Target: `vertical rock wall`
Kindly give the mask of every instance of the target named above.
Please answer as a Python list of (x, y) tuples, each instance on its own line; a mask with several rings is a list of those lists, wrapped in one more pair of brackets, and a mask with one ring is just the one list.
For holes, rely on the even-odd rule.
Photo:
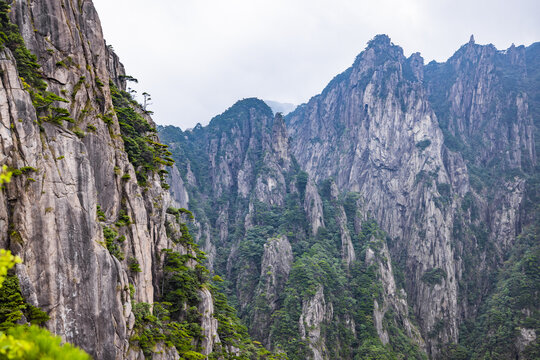
[[(98, 359), (120, 359), (141, 356), (137, 351), (130, 350), (129, 340), (134, 320), (131, 312), (133, 301), (152, 303), (156, 298), (162, 263), (161, 249), (174, 247), (165, 232), (166, 210), (170, 201), (167, 192), (162, 189), (158, 175), (150, 176), (146, 189), (137, 184), (135, 171), (125, 152), (119, 125), (113, 110), (109, 79), (122, 88), (124, 70), (116, 55), (105, 45), (98, 16), (91, 1), (13, 1), (11, 18), (19, 27), (27, 46), (36, 56), (49, 91), (68, 100), (55, 105), (66, 109), (73, 121), (57, 124), (38, 119), (32, 100), (19, 76), (13, 54), (7, 49), (2, 50), (0, 56), (0, 120), (1, 124), (0, 163), (15, 169), (26, 169), (0, 192), (0, 246), (12, 250), (23, 259), (23, 264), (16, 266), (23, 294), (28, 301), (46, 311), (51, 318), (45, 325), (65, 340), (78, 345)], [(110, 254), (105, 245), (103, 230), (105, 226), (112, 226), (118, 219), (121, 209), (131, 220), (129, 225), (117, 226), (119, 234), (126, 237), (119, 246), (126, 259), (120, 260)], [(200, 306), (207, 319), (212, 319), (211, 296)], [(142, 272), (129, 271), (128, 260), (139, 263)], [(135, 287), (134, 300), (130, 298), (129, 284)], [(97, 219), (98, 205), (104, 213), (104, 219)], [(208, 335), (215, 336), (214, 326)], [(173, 352), (164, 351), (173, 358)]]

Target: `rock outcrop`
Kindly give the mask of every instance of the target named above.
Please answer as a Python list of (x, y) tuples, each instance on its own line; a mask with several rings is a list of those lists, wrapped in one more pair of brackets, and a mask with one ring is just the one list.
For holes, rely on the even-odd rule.
[(333, 317), (333, 308), (331, 303), (327, 304), (324, 297), (324, 291), (322, 285), (317, 290), (314, 297), (302, 303), (302, 313), (300, 317), (299, 324), (300, 334), (302, 338), (308, 341), (309, 347), (313, 354), (312, 359), (319, 360), (328, 359), (328, 353), (323, 335), (321, 337), (321, 328), (325, 322), (331, 321)]
[[(438, 320), (444, 318), (447, 325), (441, 335), (444, 341), (457, 341), (457, 282), (453, 261), (453, 250), (451, 246), (451, 208), (441, 207), (437, 202), (441, 195), (438, 189), (442, 184), (450, 184), (450, 173), (457, 175), (453, 170), (446, 168), (443, 159), (444, 137), (429, 103), (422, 79), (422, 61), (417, 54), (406, 60), (401, 49), (391, 43), (387, 36), (377, 36), (357, 58), (351, 68), (334, 79), (323, 92), (295, 111), (288, 118), (293, 153), (302, 167), (317, 180), (333, 177), (339, 189), (359, 192), (365, 201), (364, 207), (392, 237), (401, 240), (396, 242), (396, 253), (407, 252), (405, 267), (412, 270), (410, 284), (407, 289), (417, 307), (417, 316), (424, 329), (431, 330)], [(437, 267), (445, 268), (448, 279), (440, 289), (434, 289), (419, 281), (424, 271)], [(465, 187), (452, 189), (452, 193), (464, 195), (469, 189)]]
[(293, 262), (293, 257), (291, 245), (285, 236), (279, 236), (281, 237), (269, 239), (264, 246), (264, 251), (261, 264), (261, 272), (258, 287), (256, 293), (256, 303), (261, 303), (266, 311), (258, 311), (253, 314), (252, 327), (253, 336), (258, 339), (264, 340), (264, 344), (269, 348), (272, 343), (270, 332), (271, 326), (273, 322), (272, 317), (275, 311), (279, 309), (279, 301), (285, 288)]
[(202, 331), (189, 343), (204, 356), (241, 355), (244, 331), (222, 294), (212, 284), (183, 221), (194, 212), (193, 234), (207, 255), (206, 266), (226, 279), (223, 285), (254, 339), (295, 359), (353, 359), (360, 356), (451, 358), (465, 352), (481, 358), (486, 345), (475, 347), (474, 330), (465, 341), (460, 326), (478, 320), (476, 333), (499, 326), (485, 312), (504, 305), (512, 347), (504, 355), (519, 358), (531, 355), (539, 339), (533, 328), (538, 300), (533, 280), (536, 255), (538, 186), (537, 141), (540, 111), (538, 44), (502, 51), (470, 41), (446, 62), (425, 64), (417, 52), (409, 57), (385, 35), (376, 36), (348, 69), (334, 78), (322, 92), (283, 119), (259, 99), (243, 99), (205, 125), (188, 131), (160, 126), (160, 135), (170, 146), (171, 154), (158, 140), (154, 123), (148, 113), (124, 91), (127, 78), (122, 63), (103, 38), (99, 19), (91, 1), (14, 0), (8, 16), (21, 30), (0, 48), (0, 165), (7, 165), (15, 176), (0, 192), (0, 247), (10, 249), (24, 260), (15, 268), (25, 300), (49, 313), (48, 329), (100, 359), (182, 358), (179, 351), (157, 340), (149, 349), (137, 345), (138, 330), (159, 326), (151, 322), (151, 304), (166, 298), (168, 280), (187, 287), (171, 313), (179, 323), (190, 318)]
[[(9, 165), (16, 175), (0, 194), (0, 246), (11, 250), (23, 259), (23, 264), (16, 268), (25, 300), (49, 313), (47, 328), (67, 341), (79, 346), (98, 359), (142, 358), (143, 354), (130, 343), (134, 324), (133, 305), (138, 302), (153, 303), (159, 296), (163, 262), (162, 249), (169, 248), (186, 253), (190, 248), (174, 244), (167, 235), (166, 224), (170, 199), (157, 171), (148, 173), (145, 187), (137, 183), (137, 172), (126, 153), (120, 125), (114, 111), (110, 82), (123, 90), (125, 70), (111, 48), (105, 45), (98, 16), (91, 1), (13, 1), (10, 16), (19, 29), (28, 49), (38, 58), (35, 65), (24, 63), (7, 46), (1, 49), (0, 118), (1, 124), (0, 163)], [(207, 293), (200, 309), (208, 323), (214, 323), (211, 296)], [(208, 341), (202, 345), (206, 354), (211, 352), (217, 329), (213, 326), (204, 329)], [(161, 359), (179, 358), (176, 350), (163, 346)], [(150, 126), (154, 123), (142, 110), (134, 108)], [(157, 137), (150, 133), (144, 135), (157, 142)], [(186, 197), (179, 202), (186, 205)]]
[[(245, 127), (247, 116), (231, 109), (212, 121), (208, 127), (199, 126), (177, 137), (168, 137), (177, 130), (164, 128), (160, 133), (179, 155), (187, 155), (186, 165), (180, 170), (185, 182), (212, 184), (212, 192), (195, 186), (187, 190), (218, 211), (213, 215), (204, 209), (196, 214), (220, 236), (209, 235), (217, 253), (229, 254), (226, 269), (238, 297), (242, 316), (247, 320), (276, 313), (271, 339), (259, 331), (259, 323), (248, 321), (249, 330), (272, 345), (286, 346), (292, 358), (354, 358), (354, 352), (346, 353), (347, 336), (358, 337), (370, 322), (379, 340), (359, 346), (364, 355), (375, 342), (403, 349), (395, 340), (407, 338), (412, 349), (423, 349), (434, 359), (463, 350), (454, 344), (464, 341), (460, 334), (460, 325), (477, 317), (493, 286), (492, 274), (500, 268), (523, 228), (533, 222), (537, 165), (535, 134), (540, 106), (537, 87), (538, 46), (515, 47), (502, 51), (470, 41), (445, 63), (425, 64), (418, 52), (409, 57), (385, 35), (376, 36), (346, 71), (335, 77), (321, 93), (285, 117), (288, 136), (283, 134), (284, 124), (270, 121), (270, 113), (256, 126)], [(266, 239), (286, 234), (295, 257), (283, 295), (279, 300), (254, 295), (265, 272), (261, 267)], [(331, 292), (342, 291), (341, 298), (360, 303), (368, 317), (350, 316)], [(308, 315), (308, 310), (332, 305), (334, 310), (328, 318)], [(200, 156), (211, 159), (204, 172), (192, 170)], [(252, 100), (241, 104), (251, 106), (250, 117), (263, 109)], [(331, 329), (336, 324), (351, 333), (335, 337)], [(264, 145), (265, 133), (273, 135), (274, 146)], [(294, 322), (303, 324), (308, 317), (312, 327), (295, 328)], [(332, 269), (336, 256), (343, 265), (343, 270)], [(230, 164), (241, 161), (240, 170), (233, 170)], [(294, 300), (304, 303), (302, 311), (293, 305)], [(261, 129), (260, 136), (244, 130)], [(406, 356), (422, 358), (416, 350)], [(381, 292), (369, 287), (379, 283)], [(222, 196), (222, 202), (206, 201)], [(375, 298), (366, 297), (368, 287)], [(375, 231), (378, 241), (369, 240)], [(212, 147), (220, 137), (220, 147)], [(258, 144), (249, 148), (238, 144)], [(307, 340), (309, 351), (302, 346)], [(347, 292), (356, 286), (361, 290)]]

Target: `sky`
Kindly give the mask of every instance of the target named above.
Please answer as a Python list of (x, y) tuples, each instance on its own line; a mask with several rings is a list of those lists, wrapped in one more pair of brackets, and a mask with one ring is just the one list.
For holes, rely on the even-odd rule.
[(265, 0), (93, 0), (100, 17), (105, 38), (119, 56), (128, 74), (140, 80), (134, 88), (140, 93), (146, 92), (152, 95), (150, 110), (154, 111), (154, 120), (161, 125), (175, 125), (184, 129), (193, 127), (198, 123), (205, 124), (241, 99), (251, 97), (300, 105), (319, 93), (333, 77), (348, 68), (370, 39), (379, 34), (388, 34), (393, 43), (402, 47), (406, 56), (419, 51), (427, 64), (430, 60), (445, 61), (474, 34), (477, 44), (493, 44), (499, 49), (506, 49), (513, 43), (526, 46), (540, 40), (540, 0)]

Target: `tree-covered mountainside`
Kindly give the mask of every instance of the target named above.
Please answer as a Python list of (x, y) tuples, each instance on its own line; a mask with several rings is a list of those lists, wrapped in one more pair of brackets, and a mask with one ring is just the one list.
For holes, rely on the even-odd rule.
[(537, 154), (538, 110), (537, 44), (510, 48), (505, 52), (470, 41), (446, 62), (425, 64), (417, 53), (406, 59), (402, 50), (383, 35), (375, 37), (350, 68), (331, 81), (325, 90), (282, 120), (280, 114), (273, 118), (263, 102), (255, 99), (242, 100), (206, 125), (186, 131), (170, 126), (158, 128), (160, 137), (169, 146), (180, 172), (168, 180), (185, 185), (184, 201), (195, 214), (194, 237), (208, 256), (207, 265), (224, 279), (224, 289), (252, 337), (270, 348), (284, 351), (290, 359), (498, 358), (536, 358), (538, 311), (536, 278), (538, 271), (536, 220), (539, 191)]
[[(197, 227), (200, 235), (206, 227), (218, 230), (210, 233), (219, 239), (212, 249), (204, 235), (199, 237), (202, 246), (206, 246), (214, 272), (226, 279), (224, 287), (253, 338), (274, 349), (285, 352), (289, 359), (303, 359), (315, 356), (350, 359), (366, 356), (389, 359), (405, 357), (424, 359), (420, 336), (409, 317), (407, 308), (397, 305), (402, 284), (398, 285), (392, 294), (383, 289), (383, 277), (388, 275), (387, 236), (362, 208), (358, 194), (352, 192), (338, 198), (333, 181), (328, 181), (318, 190), (289, 153), (283, 119), (278, 114), (274, 119), (268, 107), (261, 100), (247, 99), (237, 103), (223, 114), (213, 119), (207, 127), (198, 127), (186, 133), (171, 127), (160, 128), (160, 136), (170, 147), (173, 157), (183, 159), (182, 170), (191, 195), (189, 205), (198, 221)], [(358, 261), (351, 261), (350, 254), (342, 254), (342, 237), (348, 241), (358, 255)], [(392, 334), (387, 342), (381, 341), (377, 332)], [(191, 162), (188, 154), (199, 149), (196, 162)], [(373, 311), (380, 311), (380, 320), (373, 319)], [(375, 310), (375, 301), (384, 308)], [(226, 170), (222, 173), (213, 166)], [(207, 186), (198, 186), (199, 181)], [(231, 150), (239, 152), (232, 155)]]

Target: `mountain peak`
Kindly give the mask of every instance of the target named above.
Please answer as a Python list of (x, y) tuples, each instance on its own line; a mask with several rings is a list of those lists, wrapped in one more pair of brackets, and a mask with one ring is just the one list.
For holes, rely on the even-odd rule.
[(368, 42), (368, 49), (374, 47), (381, 48), (385, 48), (389, 47), (393, 45), (389, 36), (385, 34), (377, 34), (373, 39)]
[(246, 98), (239, 100), (223, 113), (222, 115), (224, 115), (231, 111), (235, 112), (239, 110), (246, 111), (250, 109), (254, 109), (271, 117), (274, 115), (271, 109), (267, 104), (267, 103), (262, 100), (255, 97)]
[(227, 127), (232, 123), (238, 122), (241, 119), (249, 118), (255, 113), (257, 118), (262, 118), (273, 119), (273, 113), (271, 109), (264, 101), (254, 97), (251, 98), (246, 98), (239, 100), (221, 114), (216, 116), (210, 121), (209, 126), (221, 126), (225, 125)]
[(385, 34), (379, 34), (369, 41), (366, 49), (359, 54), (356, 58), (353, 67), (362, 66), (378, 66), (388, 61), (400, 61), (404, 60), (403, 49), (399, 46), (392, 43), (390, 37)]

